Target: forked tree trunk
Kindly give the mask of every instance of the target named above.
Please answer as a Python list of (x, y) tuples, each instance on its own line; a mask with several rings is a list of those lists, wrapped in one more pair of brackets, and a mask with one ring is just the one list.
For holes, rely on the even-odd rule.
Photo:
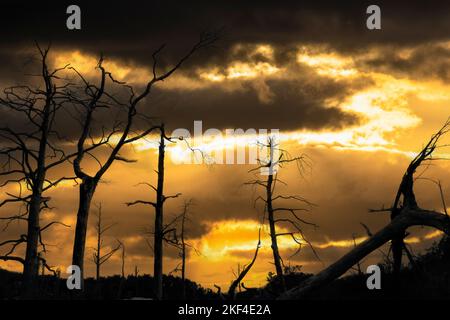
[(382, 245), (404, 233), (406, 229), (412, 226), (427, 226), (435, 228), (444, 232), (448, 235), (450, 232), (450, 219), (446, 215), (431, 211), (416, 209), (409, 209), (403, 212), (395, 218), (389, 224), (374, 235), (360, 244), (333, 264), (315, 275), (306, 280), (298, 286), (282, 294), (278, 299), (297, 299), (305, 297), (313, 291), (333, 281), (342, 275), (359, 261), (375, 250), (382, 246)]
[(44, 183), (46, 176), (46, 162), (48, 138), (51, 127), (50, 117), (53, 97), (53, 86), (47, 70), (46, 61), (44, 57), (43, 62), (43, 73), (47, 90), (46, 91), (46, 103), (43, 110), (43, 120), (40, 128), (41, 134), (34, 182), (31, 199), (29, 204), (27, 222), (28, 222), (27, 231), (27, 242), (24, 267), (23, 272), (23, 289), (22, 296), (26, 298), (32, 297), (36, 288), (35, 282), (37, 279), (39, 272), (38, 246), (40, 233), (40, 214), (42, 202), (42, 195)]
[[(140, 94), (136, 95), (131, 87), (132, 94), (129, 99), (126, 121), (119, 139), (104, 163), (93, 177), (88, 176), (81, 168), (81, 163), (84, 156), (89, 148), (85, 148), (85, 143), (92, 131), (92, 123), (95, 111), (99, 105), (104, 105), (103, 97), (107, 96), (107, 101), (106, 106), (110, 104), (111, 95), (105, 92), (107, 78), (111, 79), (115, 84), (121, 84), (114, 80), (110, 72), (107, 72), (102, 65), (103, 57), (100, 58), (97, 68), (101, 70), (101, 77), (99, 87), (89, 84), (83, 76), (77, 72), (85, 86), (85, 92), (88, 93), (89, 100), (87, 103), (82, 102), (83, 109), (87, 108), (87, 113), (82, 126), (82, 132), (78, 140), (77, 147), (78, 153), (73, 163), (75, 174), (84, 182), (80, 186), (80, 199), (77, 217), (77, 222), (72, 263), (79, 266), (82, 273), (84, 272), (83, 264), (88, 217), (91, 201), (97, 185), (102, 176), (107, 172), (114, 161), (120, 161), (131, 162), (118, 154), (123, 147), (127, 144), (145, 137), (153, 131), (157, 127), (152, 127), (132, 137), (128, 136), (133, 132), (134, 120), (137, 114), (138, 105), (150, 94), (154, 85), (168, 78), (187, 60), (198, 50), (214, 42), (218, 37), (214, 34), (210, 35), (208, 34), (201, 37), (199, 41), (171, 68), (167, 71), (157, 76), (158, 55), (164, 46), (161, 47), (153, 53), (153, 77), (146, 83), (145, 88)], [(162, 256), (162, 240), (163, 236), (162, 232), (156, 232), (155, 238), (155, 254), (160, 257)], [(162, 230), (162, 208), (163, 196), (161, 191), (159, 194), (159, 208), (157, 208), (157, 226)], [(162, 259), (155, 258), (155, 271), (157, 271), (157, 275), (162, 273)], [(101, 139), (108, 142), (112, 135), (116, 133), (116, 129), (112, 130), (110, 135), (104, 136)], [(161, 297), (162, 289), (161, 280), (159, 283), (160, 288), (157, 295)], [(129, 90), (130, 86), (122, 83)], [(96, 144), (96, 146), (102, 145), (106, 142)]]

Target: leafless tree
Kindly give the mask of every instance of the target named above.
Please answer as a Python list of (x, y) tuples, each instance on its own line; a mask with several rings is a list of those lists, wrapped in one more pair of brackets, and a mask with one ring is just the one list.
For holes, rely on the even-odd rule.
[[(391, 222), (382, 229), (358, 245), (352, 250), (337, 261), (317, 274), (309, 278), (299, 285), (283, 294), (280, 298), (284, 299), (301, 298), (320, 287), (325, 285), (344, 274), (348, 270), (366, 256), (389, 241), (392, 242), (393, 251), (398, 250), (394, 254), (396, 273), (401, 265), (401, 258), (402, 252), (405, 248), (403, 239), (408, 228), (414, 226), (427, 226), (432, 227), (444, 232), (448, 235), (450, 234), (450, 217), (445, 213), (420, 208), (417, 203), (413, 188), (414, 183), (417, 179), (414, 176), (419, 166), (438, 160), (444, 159), (440, 157), (433, 157), (433, 152), (437, 149), (447, 145), (438, 145), (439, 140), (450, 131), (450, 119), (448, 119), (440, 130), (432, 136), (430, 140), (410, 163), (402, 179), (392, 207), (373, 210), (369, 210), (372, 212), (391, 212)], [(397, 245), (402, 247), (394, 249)]]
[[(164, 228), (164, 230), (168, 230), (172, 233), (172, 237), (165, 240), (167, 243), (175, 247), (180, 251), (179, 254), (181, 261), (169, 274), (180, 272), (182, 280), (182, 299), (186, 299), (186, 285), (185, 281), (186, 265), (186, 259), (187, 247), (191, 247), (186, 241), (186, 221), (189, 220), (188, 215), (189, 208), (192, 203), (192, 199), (184, 203), (182, 213), (174, 217)], [(176, 226), (179, 222), (180, 226)]]
[(120, 240), (117, 241), (119, 242), (121, 249), (122, 247), (121, 262), (122, 260), (121, 267), (121, 276), (124, 280), (125, 276), (125, 259), (126, 255), (125, 246)]
[[(445, 214), (448, 216), (441, 183), (442, 182), (427, 178), (423, 178), (420, 174), (417, 178), (414, 177), (415, 172), (422, 164), (426, 164), (434, 160), (440, 160), (440, 158), (433, 158), (432, 155), (435, 149), (441, 147), (437, 145), (440, 138), (450, 130), (450, 123), (448, 120), (443, 127), (434, 135), (423, 149), (416, 156), (409, 165), (402, 179), (397, 192), (392, 207), (387, 209), (383, 208), (381, 209), (369, 210), (369, 212), (390, 212), (391, 221), (404, 211), (411, 207), (413, 209), (418, 207), (413, 189), (413, 184), (416, 179), (423, 179), (433, 182), (438, 186)], [(403, 234), (399, 234), (391, 240), (391, 249), (393, 261), (393, 272), (396, 276), (401, 271), (403, 252), (405, 252), (413, 265), (414, 261), (410, 252), (403, 239), (407, 236), (406, 229)]]
[(101, 202), (98, 206), (97, 219), (96, 227), (97, 241), (97, 246), (94, 250), (93, 257), (93, 261), (96, 267), (96, 279), (99, 280), (100, 276), (101, 266), (111, 258), (121, 247), (120, 243), (115, 247), (111, 249), (106, 253), (102, 255), (102, 249), (104, 248), (103, 243), (103, 236), (105, 232), (112, 228), (116, 224), (103, 225), (102, 214), (102, 207)]
[[(261, 201), (264, 203), (264, 219), (268, 219), (269, 230), (271, 241), (271, 245), (276, 273), (282, 286), (282, 290), (285, 291), (286, 287), (283, 275), (283, 261), (279, 251), (278, 242), (278, 237), (289, 236), (298, 246), (297, 254), (302, 247), (304, 241), (309, 244), (314, 253), (314, 249), (304, 235), (302, 225), (308, 225), (316, 227), (317, 226), (300, 217), (299, 212), (308, 211), (313, 204), (301, 196), (295, 195), (275, 195), (275, 188), (278, 183), (285, 184), (278, 176), (278, 171), (285, 165), (291, 163), (295, 163), (301, 174), (310, 164), (309, 158), (304, 154), (297, 157), (291, 157), (287, 151), (280, 148), (278, 143), (274, 137), (269, 137), (266, 143), (259, 142), (258, 144), (267, 155), (258, 159), (258, 166), (249, 172), (261, 171), (259, 172), (268, 176), (266, 180), (257, 179), (248, 182), (245, 184), (264, 188), (265, 192), (265, 196), (258, 196), (254, 202)], [(285, 201), (293, 201), (301, 204), (304, 206), (291, 207), (280, 204), (276, 206), (275, 202), (282, 202)], [(283, 224), (291, 228), (294, 231), (284, 232), (277, 232), (277, 224)]]
[(121, 257), (121, 278), (117, 295), (118, 300), (119, 298), (120, 300), (122, 296), (122, 292), (126, 281), (125, 276), (125, 266), (126, 250), (125, 246), (123, 242), (119, 240), (117, 240), (119, 243), (121, 250), (122, 248)]
[(186, 285), (185, 281), (186, 265), (186, 248), (187, 244), (185, 240), (185, 227), (187, 216), (187, 212), (189, 207), (189, 203), (185, 203), (184, 208), (182, 215), (181, 228), (180, 234), (181, 244), (181, 267), (182, 289), (182, 298), (185, 299), (186, 297)]
[[(218, 38), (216, 33), (206, 33), (201, 36), (199, 41), (171, 68), (161, 74), (157, 71), (159, 56), (164, 47), (163, 45), (153, 53), (152, 77), (147, 83), (143, 91), (137, 94), (131, 86), (114, 79), (112, 74), (103, 67), (103, 58), (101, 57), (98, 64), (98, 69), (100, 73), (99, 85), (91, 83), (73, 67), (72, 69), (79, 77), (84, 87), (83, 91), (87, 97), (81, 97), (75, 94), (71, 95), (72, 102), (81, 106), (84, 113), (81, 121), (82, 131), (77, 143), (77, 155), (73, 162), (73, 167), (75, 174), (81, 182), (79, 188), (79, 202), (72, 260), (72, 264), (79, 266), (82, 274), (84, 269), (84, 255), (86, 239), (86, 233), (91, 202), (98, 184), (104, 175), (115, 161), (134, 162), (121, 156), (120, 152), (123, 147), (148, 135), (157, 128), (150, 125), (146, 130), (136, 133), (134, 127), (138, 114), (138, 108), (143, 100), (147, 98), (156, 84), (163, 81), (169, 77), (177, 70), (195, 53), (200, 49), (210, 45)], [(86, 155), (93, 157), (86, 149), (93, 129), (94, 115), (98, 110), (115, 104), (126, 111), (126, 120), (122, 123), (116, 123), (113, 127), (112, 134), (118, 134), (117, 143), (107, 143), (111, 150), (103, 164), (95, 158), (99, 165), (99, 169), (94, 173), (90, 174), (82, 168), (82, 161)], [(121, 86), (129, 92), (129, 96), (126, 102), (119, 101), (114, 94), (108, 93), (106, 85), (108, 80), (114, 84)]]
[[(226, 294), (223, 294), (220, 286), (214, 284), (214, 286), (217, 290), (217, 293), (222, 300), (234, 300), (236, 293), (236, 289), (241, 287), (241, 284), (246, 289), (243, 282), (242, 282), (245, 277), (251, 269), (256, 261), (261, 244), (261, 227), (258, 231), (258, 240), (254, 255), (250, 263), (243, 266), (241, 271), (241, 267), (239, 264), (238, 267), (237, 274), (233, 272), (235, 278), (232, 282)], [(252, 290), (252, 288), (249, 289)]]
[(163, 243), (164, 241), (178, 245), (178, 241), (176, 238), (176, 228), (164, 226), (164, 217), (163, 212), (164, 208), (164, 204), (167, 200), (179, 197), (182, 194), (178, 193), (173, 195), (164, 195), (165, 161), (165, 155), (166, 141), (171, 142), (173, 141), (171, 137), (166, 136), (165, 132), (164, 125), (160, 125), (160, 138), (158, 150), (157, 187), (147, 184), (156, 192), (156, 200), (154, 201), (138, 200), (127, 203), (127, 206), (131, 206), (139, 204), (149, 205), (155, 208), (154, 240), (153, 244), (154, 258), (154, 264), (155, 292), (157, 300), (161, 300), (163, 296), (162, 278), (163, 270)]
[[(53, 271), (47, 264), (43, 256), (47, 250), (42, 237), (42, 233), (54, 225), (63, 223), (53, 221), (41, 227), (40, 222), (40, 215), (43, 210), (51, 209), (49, 205), (50, 197), (45, 196), (45, 192), (56, 186), (64, 180), (73, 180), (75, 177), (60, 177), (56, 178), (49, 172), (75, 155), (66, 153), (61, 146), (62, 137), (55, 128), (56, 117), (64, 108), (67, 98), (63, 92), (72, 85), (59, 75), (67, 66), (50, 70), (48, 66), (48, 60), (49, 48), (43, 49), (37, 44), (39, 54), (40, 70), (39, 74), (31, 76), (40, 80), (36, 87), (26, 85), (19, 85), (4, 89), (0, 102), (1, 112), (7, 117), (13, 117), (15, 121), (7, 121), (0, 128), (0, 136), (2, 140), (0, 153), (1, 165), (1, 187), (17, 186), (18, 193), (6, 192), (7, 198), (0, 202), (0, 207), (5, 207), (9, 205), (18, 205), (18, 213), (0, 219), (7, 222), (6, 229), (11, 221), (26, 221), (28, 231), (17, 239), (1, 242), (0, 246), (11, 245), (10, 251), (0, 256), (1, 260), (16, 261), (23, 264), (23, 295), (28, 296), (33, 295), (35, 281), (38, 275), (40, 262), (47, 270)], [(25, 258), (12, 255), (18, 247), (26, 243)], [(43, 249), (39, 256), (39, 248)]]
[(189, 213), (190, 208), (193, 204), (193, 200), (191, 199), (183, 203), (182, 213), (178, 215), (170, 222), (166, 225), (165, 230), (170, 230), (175, 231), (175, 236), (169, 239), (167, 239), (169, 244), (179, 249), (181, 261), (172, 272), (181, 272), (182, 284), (182, 299), (186, 299), (186, 257), (188, 248), (193, 249), (198, 255), (199, 253), (196, 248), (186, 241), (186, 224), (189, 220), (190, 222)]

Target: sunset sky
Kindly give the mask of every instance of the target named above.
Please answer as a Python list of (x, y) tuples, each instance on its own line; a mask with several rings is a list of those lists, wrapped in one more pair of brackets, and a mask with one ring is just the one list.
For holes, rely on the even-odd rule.
[[(365, 26), (367, 3), (350, 1), (340, 5), (319, 1), (297, 1), (283, 5), (230, 1), (212, 4), (201, 2), (161, 4), (135, 1), (91, 4), (79, 2), (82, 12), (82, 31), (68, 31), (65, 26), (67, 4), (47, 1), (45, 6), (30, 5), (25, 8), (9, 4), (0, 5), (2, 12), (7, 12), (0, 23), (0, 84), (2, 88), (35, 80), (26, 75), (36, 69), (35, 40), (44, 46), (51, 41), (50, 65), (59, 67), (69, 63), (92, 80), (99, 74), (95, 68), (100, 52), (105, 55), (105, 67), (118, 79), (141, 89), (151, 77), (152, 52), (165, 43), (161, 58), (161, 71), (177, 61), (196, 41), (202, 31), (220, 30), (220, 38), (213, 46), (200, 51), (169, 79), (159, 84), (140, 107), (140, 111), (165, 123), (168, 131), (183, 127), (193, 132), (194, 121), (202, 121), (203, 129), (280, 129), (280, 145), (293, 156), (307, 154), (312, 165), (301, 175), (294, 164), (281, 169), (278, 176), (288, 185), (278, 185), (279, 194), (299, 194), (316, 205), (301, 216), (319, 227), (305, 226), (303, 231), (317, 252), (320, 259), (305, 245), (297, 255), (290, 257), (298, 248), (289, 238), (280, 238), (280, 248), (285, 264), (302, 265), (305, 272), (316, 272), (343, 255), (367, 235), (360, 222), (376, 232), (390, 220), (387, 213), (368, 213), (368, 209), (391, 205), (405, 169), (411, 159), (450, 115), (450, 4), (436, 1), (419, 5), (404, 1), (379, 2), (382, 12), (382, 30), (370, 31)], [(193, 198), (188, 225), (188, 242), (199, 251), (189, 251), (187, 277), (208, 288), (216, 284), (226, 288), (234, 276), (232, 270), (250, 261), (255, 249), (263, 207), (253, 204), (261, 190), (243, 185), (255, 176), (248, 172), (254, 165), (208, 163), (204, 164), (175, 164), (173, 159), (184, 160), (183, 143), (170, 144), (166, 164), (166, 188), (168, 194), (182, 193), (181, 197), (167, 202), (165, 221), (181, 212), (183, 202)], [(94, 204), (102, 204), (104, 218), (115, 225), (108, 233), (104, 243), (114, 247), (118, 238), (126, 244), (126, 273), (132, 274), (136, 265), (141, 273), (152, 274), (152, 252), (146, 241), (153, 226), (154, 213), (151, 207), (139, 206), (127, 207), (124, 203), (138, 199), (154, 200), (154, 193), (140, 182), (156, 183), (157, 144), (153, 136), (124, 150), (123, 154), (139, 161), (135, 163), (115, 163), (96, 191)], [(78, 187), (72, 182), (66, 182), (50, 192), (52, 209), (41, 214), (43, 221), (59, 220), (72, 227), (56, 226), (44, 234), (48, 244), (47, 262), (64, 270), (70, 264), (76, 218)], [(262, 246), (257, 262), (244, 282), (248, 287), (264, 284), (268, 271), (274, 271), (267, 227), (262, 234)], [(416, 194), (421, 207), (443, 211), (436, 184), (423, 179), (416, 182)], [(444, 192), (450, 196), (450, 163), (441, 161), (422, 169), (424, 177), (441, 180)], [(441, 236), (432, 230), (416, 228), (406, 240), (418, 253)], [(91, 249), (95, 244), (95, 216), (91, 213), (86, 254), (87, 276), (95, 275)], [(224, 151), (236, 141), (213, 138), (195, 146), (212, 153)], [(14, 223), (0, 233), (0, 241), (15, 237), (25, 230), (25, 223)], [(79, 133), (79, 125), (68, 117), (58, 124), (73, 141)], [(180, 262), (177, 251), (167, 246), (164, 271), (169, 273)], [(103, 266), (103, 275), (120, 274), (120, 256), (116, 255)], [(10, 261), (0, 263), (0, 267), (20, 271), (22, 266)], [(380, 261), (382, 257), (378, 251), (364, 261), (363, 265)], [(71, 166), (57, 169), (53, 174), (71, 173)], [(439, 156), (448, 156), (450, 149), (438, 149)], [(0, 113), (1, 125), (12, 119)], [(0, 215), (7, 216), (11, 208), (1, 208)], [(12, 189), (2, 188), (0, 200)], [(250, 142), (254, 137), (239, 137), (244, 141)], [(297, 206), (285, 200), (285, 206)]]

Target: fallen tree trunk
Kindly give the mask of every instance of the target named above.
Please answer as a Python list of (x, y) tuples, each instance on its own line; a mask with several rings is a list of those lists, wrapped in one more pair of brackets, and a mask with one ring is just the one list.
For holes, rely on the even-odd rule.
[(450, 228), (450, 220), (448, 216), (437, 212), (419, 209), (420, 208), (409, 209), (405, 208), (402, 212), (385, 227), (371, 237), (361, 243), (348, 253), (341, 258), (336, 262), (320, 272), (304, 281), (298, 286), (282, 294), (278, 299), (297, 299), (305, 297), (313, 291), (333, 281), (342, 275), (359, 261), (372, 252), (380, 247), (387, 242), (393, 239), (403, 232), (408, 228), (412, 226), (427, 226), (435, 228), (444, 232), (449, 236)]

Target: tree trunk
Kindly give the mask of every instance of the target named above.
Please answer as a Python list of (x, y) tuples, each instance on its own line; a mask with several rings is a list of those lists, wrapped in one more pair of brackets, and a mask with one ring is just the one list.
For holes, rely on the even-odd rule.
[[(257, 258), (258, 254), (261, 244), (261, 238), (260, 236), (261, 232), (261, 228), (258, 233), (258, 241), (255, 252), (253, 258), (250, 263), (243, 268), (242, 272), (238, 271), (238, 275), (236, 279), (231, 284), (227, 295), (229, 299), (234, 300), (235, 296), (236, 287), (241, 286), (242, 281), (253, 266)], [(219, 293), (220, 295), (220, 290)]]
[(100, 205), (98, 214), (97, 227), (97, 250), (95, 254), (94, 252), (94, 260), (96, 267), (96, 278), (97, 282), (100, 278), (101, 254), (101, 246), (102, 226), (102, 218), (101, 203)]
[(272, 200), (272, 192), (273, 176), (271, 171), (267, 181), (266, 190), (267, 208), (269, 224), (270, 233), (271, 241), (271, 248), (273, 253), (274, 263), (277, 275), (280, 281), (283, 291), (287, 290), (286, 289), (281, 260), (277, 240), (276, 230)]
[(118, 291), (117, 298), (117, 299), (121, 299), (122, 297), (122, 293), (125, 282), (125, 245), (121, 242), (119, 241), (122, 248), (122, 259), (121, 274), (121, 278)]
[(154, 268), (155, 290), (156, 300), (161, 300), (163, 295), (162, 290), (162, 272), (163, 268), (162, 257), (163, 245), (162, 228), (162, 211), (157, 210), (156, 214), (155, 223), (154, 247)]
[(405, 234), (403, 233), (391, 240), (393, 263), (393, 274), (397, 276), (400, 273), (402, 265), (403, 250), (405, 243), (404, 245), (404, 240)]
[(184, 236), (185, 228), (186, 210), (186, 206), (183, 213), (181, 232), (181, 233), (182, 253), (181, 251), (182, 259), (181, 274), (182, 280), (182, 299), (186, 299), (186, 288), (185, 277), (186, 257), (186, 245)]
[(125, 276), (125, 248), (124, 244), (121, 243), (122, 249), (122, 259), (121, 272), (121, 276), (124, 280)]
[(39, 271), (38, 250), (39, 234), (40, 230), (39, 219), (41, 200), (40, 192), (33, 195), (30, 204), (28, 219), (27, 240), (25, 262), (23, 272), (23, 297), (28, 298), (32, 298), (34, 295), (36, 287), (36, 282)]
[(164, 129), (162, 129), (158, 157), (158, 176), (156, 197), (155, 216), (154, 248), (154, 269), (155, 289), (156, 299), (161, 300), (163, 297), (163, 285), (162, 281), (163, 265), (163, 217), (163, 204), (164, 200), (163, 196), (164, 176), (164, 160), (165, 146)]
[[(404, 242), (405, 232), (392, 239), (391, 244), (391, 248), (393, 260), (393, 267), (392, 271), (395, 276), (399, 275), (402, 265), (403, 249), (405, 245)], [(398, 197), (396, 197), (393, 208), (391, 212), (391, 220), (395, 219), (401, 212), (401, 210), (398, 206)], [(403, 178), (400, 188), (401, 191), (402, 187), (405, 183), (406, 178)], [(417, 208), (417, 205), (414, 200), (414, 208)], [(414, 194), (412, 194), (413, 200), (414, 198)]]
[(86, 238), (88, 224), (88, 220), (91, 202), (94, 193), (98, 182), (97, 180), (91, 177), (85, 177), (79, 187), (79, 205), (78, 209), (74, 243), (72, 261), (72, 265), (76, 265), (80, 268), (81, 276), (81, 290), (84, 290), (84, 258)]
[(403, 234), (407, 228), (417, 225), (434, 227), (448, 234), (450, 233), (450, 220), (446, 215), (430, 211), (418, 209), (408, 209), (396, 217), (388, 225), (371, 237), (360, 244), (333, 264), (315, 275), (306, 280), (298, 286), (282, 294), (278, 299), (298, 299), (303, 297), (315, 290), (329, 283), (342, 275), (359, 261), (372, 252), (380, 247), (387, 242)]
[(27, 229), (27, 243), (24, 267), (23, 272), (23, 290), (22, 294), (24, 298), (29, 298), (33, 297), (36, 287), (35, 282), (37, 279), (39, 272), (38, 247), (40, 232), (40, 216), (42, 197), (43, 187), (46, 175), (46, 171), (45, 167), (46, 163), (48, 137), (51, 126), (49, 119), (51, 110), (52, 92), (52, 86), (44, 59), (43, 62), (43, 73), (47, 89), (46, 103), (43, 110), (43, 120), (40, 128), (41, 134), (39, 145), (39, 150), (33, 188), (28, 210), (29, 210), (27, 220), (28, 224)]
[(96, 280), (98, 281), (100, 278), (100, 254), (101, 249), (100, 242), (100, 235), (97, 242), (97, 247), (98, 249), (96, 259)]

